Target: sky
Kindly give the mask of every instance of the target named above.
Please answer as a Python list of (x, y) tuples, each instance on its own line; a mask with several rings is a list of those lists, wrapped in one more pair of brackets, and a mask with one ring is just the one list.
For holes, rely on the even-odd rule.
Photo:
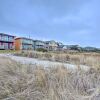
[(68, 45), (73, 44), (77, 44), (83, 46), (89, 46), (100, 47), (100, 5), (100, 0), (0, 0), (0, 33), (6, 33), (17, 36), (22, 37), (30, 37), (34, 39), (49, 40), (53, 40), (61, 42)]

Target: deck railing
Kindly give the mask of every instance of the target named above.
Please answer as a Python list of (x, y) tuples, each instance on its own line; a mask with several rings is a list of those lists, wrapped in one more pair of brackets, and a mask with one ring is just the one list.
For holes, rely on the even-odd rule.
[(0, 38), (1, 41), (13, 42), (13, 39), (10, 39)]
[(0, 49), (6, 49), (4, 50), (10, 49), (14, 49), (14, 46), (10, 46), (10, 47), (2, 45), (0, 45)]

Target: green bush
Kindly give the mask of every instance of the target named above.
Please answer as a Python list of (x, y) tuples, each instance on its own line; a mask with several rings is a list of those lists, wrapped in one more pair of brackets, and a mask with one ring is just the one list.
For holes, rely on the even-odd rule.
[(37, 48), (36, 51), (43, 52), (47, 52), (47, 50), (43, 48)]

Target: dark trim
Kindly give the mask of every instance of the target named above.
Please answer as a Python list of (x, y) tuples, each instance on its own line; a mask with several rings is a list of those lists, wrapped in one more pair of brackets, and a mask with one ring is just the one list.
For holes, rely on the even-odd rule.
[(0, 33), (0, 35), (8, 36), (15, 37), (17, 36), (15, 36), (3, 33)]
[(26, 43), (22, 43), (22, 45), (31, 45), (33, 44)]
[(7, 41), (3, 40), (5, 41), (1, 40), (0, 41), (0, 42), (9, 43), (14, 43), (14, 41)]
[(15, 40), (20, 39), (32, 40), (33, 41), (32, 39), (23, 37), (17, 37), (19, 38), (15, 38)]

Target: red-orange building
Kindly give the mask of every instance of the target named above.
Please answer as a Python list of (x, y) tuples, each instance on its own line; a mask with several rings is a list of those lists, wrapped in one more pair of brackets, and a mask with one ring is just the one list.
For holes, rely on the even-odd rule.
[(15, 41), (15, 50), (32, 50), (33, 48), (32, 47), (33, 43), (32, 39), (21, 37), (20, 38), (16, 38)]

